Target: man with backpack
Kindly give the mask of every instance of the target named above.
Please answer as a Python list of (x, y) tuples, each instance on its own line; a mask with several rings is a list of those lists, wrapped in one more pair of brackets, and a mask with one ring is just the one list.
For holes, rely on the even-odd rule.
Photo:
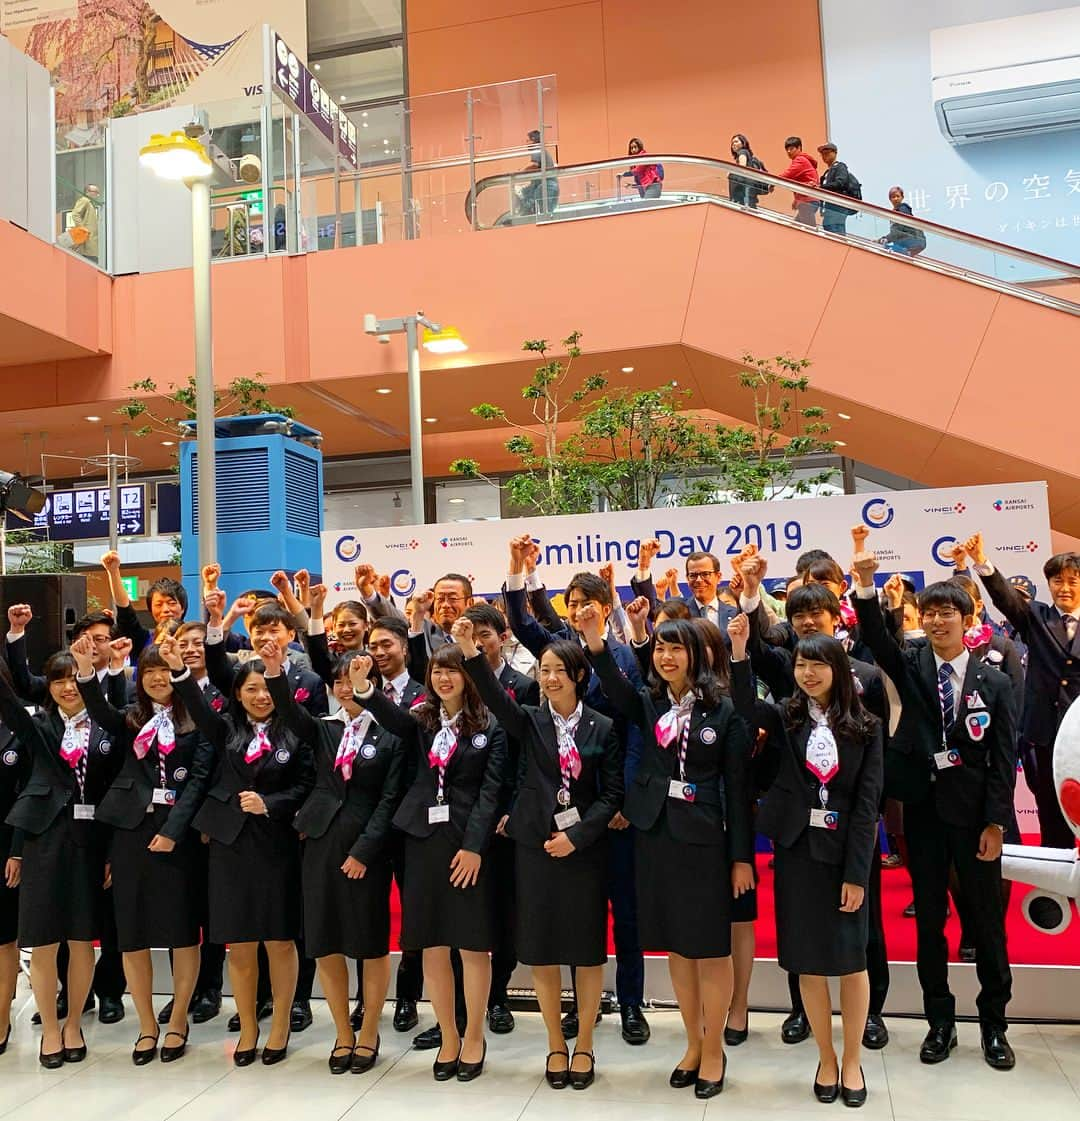
[[(820, 185), (823, 190), (861, 200), (861, 184), (844, 163), (837, 158), (838, 154), (836, 145), (829, 140), (817, 148), (826, 169), (821, 177)], [(846, 235), (846, 221), (849, 216), (855, 214), (855, 210), (831, 204), (824, 203), (822, 215), (822, 228), (827, 232)]]

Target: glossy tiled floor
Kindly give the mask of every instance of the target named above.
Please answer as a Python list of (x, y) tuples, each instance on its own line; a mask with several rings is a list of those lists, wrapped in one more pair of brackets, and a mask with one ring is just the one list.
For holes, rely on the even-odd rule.
[[(230, 1056), (236, 1037), (224, 1035), (225, 1016), (193, 1030), (190, 1053), (176, 1065), (135, 1068), (129, 1058), (135, 1031), (131, 1017), (109, 1028), (85, 1018), (88, 1061), (50, 1073), (37, 1066), (38, 1032), (29, 1025), (30, 1007), (17, 1020), (7, 1054), (0, 1058), (0, 1117), (7, 1121), (166, 1121), (401, 1121), (434, 1118), (438, 1121), (724, 1121), (810, 1121), (826, 1109), (811, 1097), (816, 1054), (810, 1042), (791, 1048), (780, 1043), (778, 1015), (754, 1015), (749, 1042), (730, 1052), (726, 1092), (708, 1104), (667, 1086), (667, 1076), (682, 1052), (680, 1020), (674, 1011), (651, 1012), (652, 1042), (634, 1049), (621, 1042), (615, 1017), (608, 1017), (597, 1035), (598, 1077), (588, 1092), (552, 1091), (541, 1078), (546, 1039), (536, 1014), (520, 1015), (513, 1035), (490, 1038), (487, 1072), (474, 1083), (437, 1085), (431, 1078), (432, 1054), (408, 1051), (409, 1037), (394, 1033), (387, 1014), (381, 1061), (368, 1075), (331, 1077), (325, 1065), (333, 1037), (325, 1007), (315, 1001), (315, 1026), (294, 1039), (287, 1062), (273, 1068), (233, 1069)], [(891, 1020), (892, 1041), (884, 1052), (867, 1053), (864, 1068), (871, 1095), (862, 1115), (868, 1121), (998, 1121), (1003, 1117), (1037, 1116), (1039, 1121), (1076, 1121), (1080, 1116), (1080, 1026), (1015, 1026), (1009, 1034), (1019, 1061), (1014, 1073), (994, 1073), (982, 1062), (975, 1025), (960, 1025), (960, 1046), (949, 1062), (933, 1068), (920, 1065), (916, 1054), (924, 1029), (920, 1022)], [(431, 1023), (426, 1005), (420, 1026)]]

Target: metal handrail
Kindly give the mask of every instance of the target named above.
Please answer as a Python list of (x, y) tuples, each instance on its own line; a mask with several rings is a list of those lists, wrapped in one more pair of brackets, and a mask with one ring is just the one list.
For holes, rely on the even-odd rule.
[[(1058, 260), (1014, 246), (998, 243), (974, 234), (863, 201), (714, 158), (649, 152), (644, 156), (626, 157), (547, 169), (546, 176), (556, 176), (618, 170), (642, 164), (689, 164), (703, 167), (720, 174), (734, 174), (743, 179), (750, 180), (791, 191), (831, 205), (838, 205), (927, 232), (1057, 271), (1069, 277), (1080, 278), (1080, 265)], [(528, 174), (534, 178), (540, 173), (515, 171), (487, 177), (476, 184), (476, 193), (500, 184), (508, 185)], [(472, 197), (466, 198), (466, 214), (471, 213)]]

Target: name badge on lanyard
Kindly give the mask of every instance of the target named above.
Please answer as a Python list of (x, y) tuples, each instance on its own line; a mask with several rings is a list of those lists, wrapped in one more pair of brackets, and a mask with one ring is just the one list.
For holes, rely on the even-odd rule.
[(694, 803), (696, 796), (696, 784), (690, 783), (677, 779), (671, 779), (669, 783), (668, 797), (690, 803)]
[(152, 796), (152, 804), (171, 806), (175, 805), (176, 799), (176, 794), (175, 790), (159, 788), (154, 788)]
[(811, 827), (822, 828), (832, 830), (838, 829), (838, 813), (824, 808), (816, 808), (810, 810), (810, 823)]
[(95, 806), (91, 804), (79, 803), (73, 804), (73, 814), (74, 820), (91, 821), (95, 820)]
[(580, 823), (581, 819), (580, 813), (577, 807), (572, 806), (567, 809), (554, 815), (554, 821), (557, 829), (561, 831)]
[(428, 823), (433, 824), (448, 823), (450, 820), (450, 809), (449, 805), (446, 803), (428, 807)]
[(934, 754), (934, 761), (936, 769), (940, 771), (949, 769), (963, 765), (962, 760), (958, 751), (954, 749), (942, 748), (944, 749)]

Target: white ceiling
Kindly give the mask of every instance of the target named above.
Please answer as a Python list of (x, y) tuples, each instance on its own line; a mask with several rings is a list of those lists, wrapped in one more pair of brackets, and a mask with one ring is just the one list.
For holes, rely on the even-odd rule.
[(342, 44), (399, 33), (402, 29), (401, 0), (308, 0), (307, 7), (309, 54), (329, 49)]

